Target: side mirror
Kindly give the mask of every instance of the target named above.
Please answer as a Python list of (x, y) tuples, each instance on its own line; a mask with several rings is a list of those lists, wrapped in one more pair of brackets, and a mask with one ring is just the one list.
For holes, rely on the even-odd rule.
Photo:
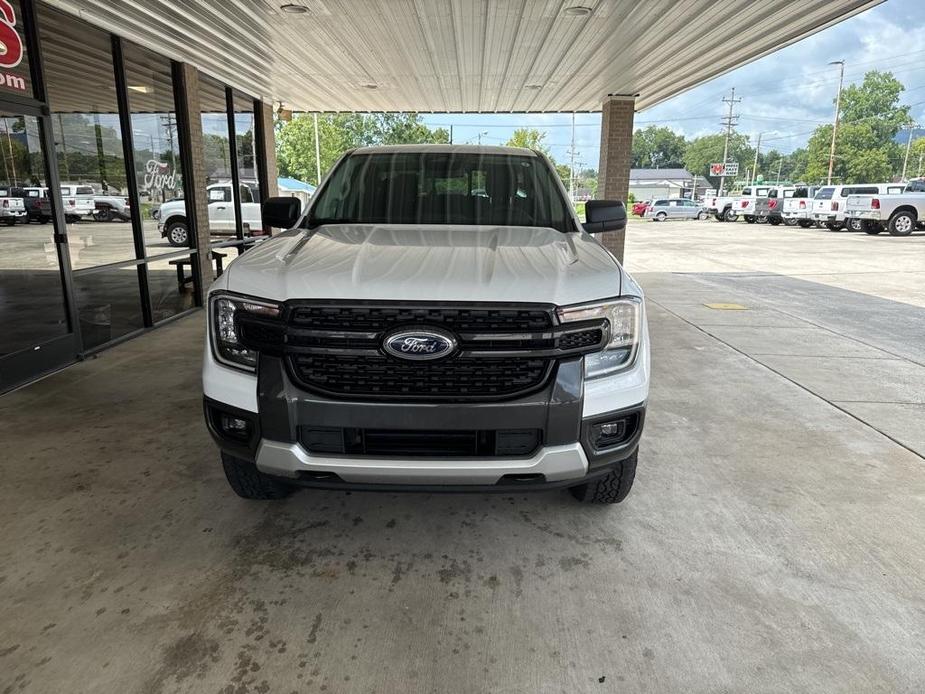
[(623, 202), (611, 200), (591, 200), (586, 203), (585, 210), (586, 221), (583, 228), (588, 232), (593, 234), (625, 230), (627, 220), (626, 209)]
[(295, 225), (301, 215), (301, 202), (298, 198), (292, 197), (272, 197), (264, 201), (261, 207), (262, 217), (262, 222), (265, 227), (275, 227), (285, 229), (290, 229)]

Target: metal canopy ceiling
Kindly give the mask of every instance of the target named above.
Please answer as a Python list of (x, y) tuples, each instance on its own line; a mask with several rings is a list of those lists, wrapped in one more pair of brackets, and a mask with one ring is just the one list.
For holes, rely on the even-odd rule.
[[(210, 74), (253, 95), (280, 102), (295, 110), (344, 111), (531, 112), (596, 111), (607, 94), (638, 94), (637, 108), (643, 109), (872, 6), (883, 0), (424, 0), (291, 0), (308, 8), (304, 14), (290, 14), (279, 9), (288, 0), (53, 0), (50, 4), (175, 59), (189, 62)], [(589, 7), (590, 14), (574, 16), (568, 8)]]

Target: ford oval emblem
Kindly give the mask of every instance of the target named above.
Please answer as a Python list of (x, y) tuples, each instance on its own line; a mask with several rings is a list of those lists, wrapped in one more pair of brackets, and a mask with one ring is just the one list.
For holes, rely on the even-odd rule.
[(383, 342), (383, 348), (389, 355), (408, 360), (432, 360), (448, 356), (456, 349), (456, 339), (448, 333), (431, 329), (421, 329), (419, 330), (405, 330), (387, 335)]

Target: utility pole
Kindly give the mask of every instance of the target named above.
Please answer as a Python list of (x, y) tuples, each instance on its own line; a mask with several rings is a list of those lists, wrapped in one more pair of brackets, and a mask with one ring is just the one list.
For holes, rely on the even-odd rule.
[(923, 170), (923, 163), (925, 163), (925, 150), (919, 156), (919, 160), (917, 172), (917, 176), (922, 176)]
[(839, 65), (840, 69), (840, 73), (838, 89), (836, 98), (835, 113), (833, 124), (833, 130), (831, 144), (828, 170), (827, 185), (831, 185), (835, 156), (836, 136), (839, 123), (840, 109), (840, 101), (843, 85), (845, 60), (831, 61), (828, 65)]
[(754, 164), (752, 172), (753, 179), (750, 183), (754, 184), (757, 178), (758, 164), (762, 133), (759, 131), (758, 135), (755, 153)]
[(916, 124), (911, 122), (909, 125), (909, 132), (902, 171), (901, 180), (905, 181), (906, 177), (908, 162), (913, 138), (913, 134)]
[(314, 128), (315, 151), (316, 163), (316, 185), (320, 186), (321, 180), (320, 146), (318, 122), (318, 115), (317, 112), (313, 114)]
[(778, 168), (776, 185), (779, 186), (781, 181), (782, 166), (783, 162), (783, 157), (781, 157), (779, 161), (779, 165)]
[(696, 195), (697, 183), (698, 175), (694, 173), (691, 191), (691, 195), (690, 200), (696, 200)]
[[(741, 102), (741, 98), (735, 99), (735, 88), (733, 87), (729, 98), (724, 97), (722, 101), (728, 104), (729, 108), (728, 115), (723, 119), (722, 124), (726, 127), (726, 131), (724, 143), (723, 164), (727, 163), (729, 141), (733, 128), (737, 123), (738, 119), (738, 115), (733, 113), (734, 105)], [(719, 194), (721, 197), (724, 191), (726, 177), (724, 168), (720, 186)]]

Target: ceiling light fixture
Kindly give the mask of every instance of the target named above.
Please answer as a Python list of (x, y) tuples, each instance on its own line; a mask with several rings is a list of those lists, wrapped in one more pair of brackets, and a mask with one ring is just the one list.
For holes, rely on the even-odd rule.
[(280, 10), (287, 13), (296, 14), (303, 14), (309, 12), (308, 8), (302, 5), (290, 3), (289, 4), (280, 5)]
[(574, 17), (579, 17), (588, 16), (592, 14), (593, 10), (592, 8), (585, 6), (572, 6), (564, 9), (563, 14), (567, 16)]

